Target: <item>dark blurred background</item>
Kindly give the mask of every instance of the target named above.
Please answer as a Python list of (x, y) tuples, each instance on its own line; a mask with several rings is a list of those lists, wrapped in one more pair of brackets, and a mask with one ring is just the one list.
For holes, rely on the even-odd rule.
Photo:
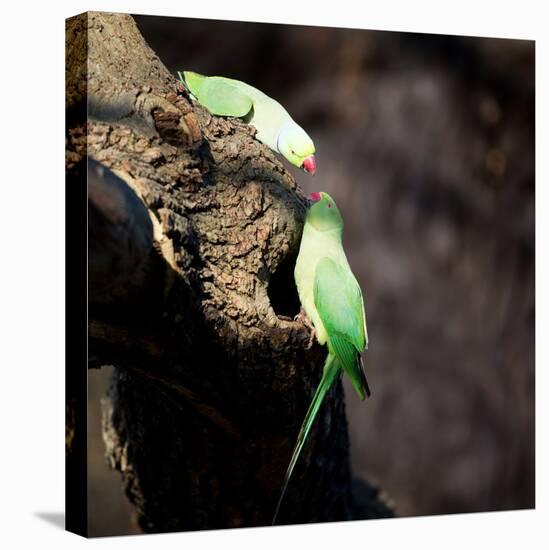
[[(365, 293), (370, 345), (365, 360), (373, 397), (363, 404), (346, 384), (352, 459), (355, 473), (380, 485), (401, 516), (531, 508), (534, 501), (534, 42), (342, 29), (136, 16), (140, 31), (171, 72), (183, 69), (244, 80), (280, 101), (313, 138), (317, 151), (317, 176), (311, 177), (285, 163), (305, 193), (327, 190), (338, 203), (346, 223), (344, 243), (352, 267)], [(90, 372), (90, 463), (89, 468), (90, 532), (98, 535), (137, 532), (117, 474), (107, 470), (101, 437), (99, 400), (104, 391), (108, 372)]]

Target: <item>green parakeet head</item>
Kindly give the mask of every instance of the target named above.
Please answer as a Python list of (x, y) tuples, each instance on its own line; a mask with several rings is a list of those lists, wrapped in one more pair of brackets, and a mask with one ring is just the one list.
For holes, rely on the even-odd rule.
[(293, 121), (284, 125), (279, 134), (277, 142), (278, 151), (291, 163), (296, 166), (313, 175), (316, 171), (316, 164), (314, 155), (315, 151), (314, 143), (304, 130)]
[(331, 196), (324, 192), (314, 192), (309, 195), (309, 200), (313, 202), (307, 213), (306, 219), (306, 223), (310, 223), (317, 231), (323, 232), (343, 229), (343, 220), (340, 211)]

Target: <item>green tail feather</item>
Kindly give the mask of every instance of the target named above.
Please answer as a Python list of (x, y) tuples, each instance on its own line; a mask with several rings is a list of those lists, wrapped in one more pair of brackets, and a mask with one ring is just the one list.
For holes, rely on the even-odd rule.
[(285, 477), (281, 492), (273, 518), (272, 525), (275, 524), (285, 493), (293, 471), (314, 421), (328, 391), (331, 387), (341, 371), (341, 367), (335, 355), (329, 354), (324, 367), (323, 375), (301, 427), (297, 440)]
[(362, 384), (363, 391), (365, 392), (365, 396), (369, 398), (371, 396), (371, 392), (367, 381), (365, 373), (364, 364), (361, 356), (358, 353), (358, 358), (360, 366), (360, 372)]

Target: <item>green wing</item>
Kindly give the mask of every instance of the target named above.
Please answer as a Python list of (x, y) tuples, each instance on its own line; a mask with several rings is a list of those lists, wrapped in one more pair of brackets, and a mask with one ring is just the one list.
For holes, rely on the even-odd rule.
[(326, 256), (319, 261), (316, 268), (313, 294), (316, 308), (328, 335), (328, 347), (339, 359), (361, 399), (370, 394), (360, 358), (360, 354), (367, 346), (366, 326), (362, 295), (360, 288), (349, 269), (341, 266)]
[(253, 101), (245, 92), (237, 81), (221, 77), (205, 77), (196, 73), (184, 71), (182, 76), (180, 72), (179, 74), (181, 79), (186, 86), (197, 99), (199, 103), (205, 107), (213, 114), (219, 116), (223, 116), (244, 117), (253, 109)]

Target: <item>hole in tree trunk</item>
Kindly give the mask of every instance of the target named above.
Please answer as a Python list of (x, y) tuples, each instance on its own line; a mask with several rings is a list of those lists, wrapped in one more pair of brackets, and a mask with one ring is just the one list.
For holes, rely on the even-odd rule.
[(268, 288), (268, 295), (273, 309), (277, 316), (283, 316), (293, 318), (299, 313), (301, 306), (294, 279), (294, 269), (297, 255), (292, 255), (281, 263), (281, 264), (271, 277)]

